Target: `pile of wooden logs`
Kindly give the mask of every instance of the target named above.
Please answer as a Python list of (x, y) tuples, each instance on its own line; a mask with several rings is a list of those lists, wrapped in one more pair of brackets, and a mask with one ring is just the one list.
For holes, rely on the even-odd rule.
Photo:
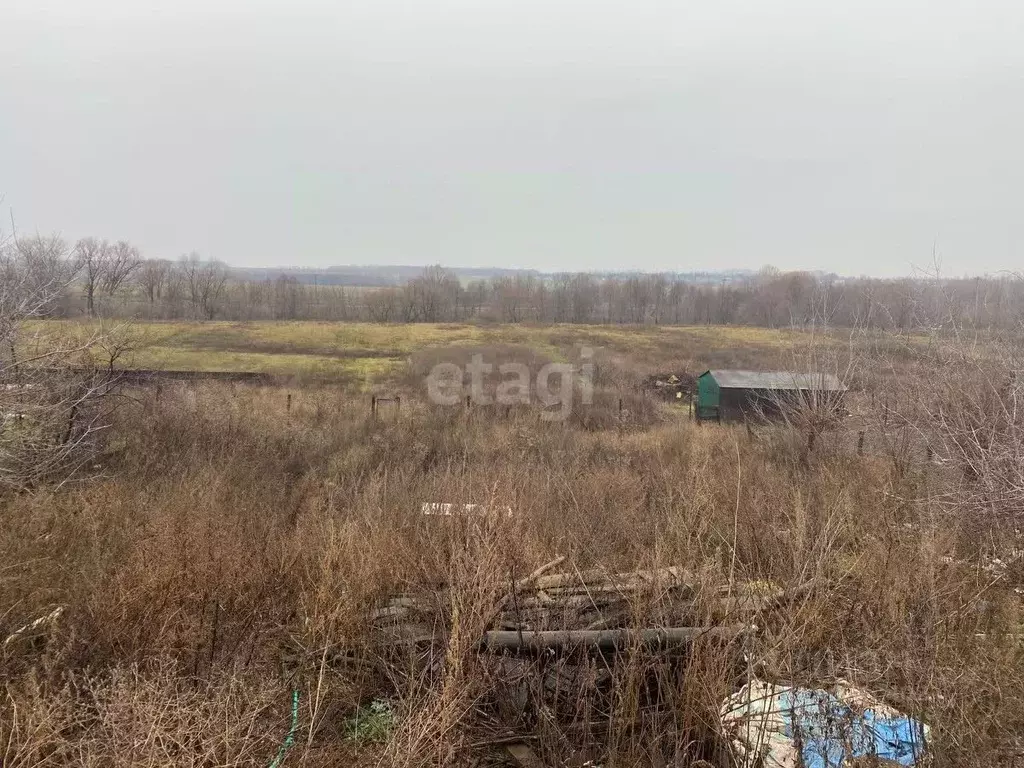
[[(640, 645), (667, 648), (689, 644), (699, 637), (729, 640), (748, 630), (757, 614), (785, 602), (807, 586), (786, 592), (771, 584), (752, 585), (746, 584), (714, 591), (710, 596), (699, 588), (699, 580), (684, 568), (674, 567), (619, 573), (599, 569), (550, 573), (565, 562), (561, 556), (514, 583), (494, 607), (479, 642), (480, 651), (538, 651), (544, 649), (586, 648), (607, 651)], [(397, 596), (372, 613), (380, 644), (439, 640), (444, 630), (431, 624), (430, 619), (438, 615), (436, 602), (428, 597)]]
[[(546, 717), (566, 723), (576, 722), (579, 692), (598, 697), (607, 696), (614, 685), (614, 658), (619, 651), (644, 649), (670, 665), (686, 658), (693, 643), (705, 640), (731, 647), (738, 660), (740, 646), (732, 643), (754, 631), (774, 609), (809, 592), (812, 582), (787, 590), (767, 581), (716, 586), (717, 578), (697, 575), (680, 566), (618, 573), (602, 569), (580, 570), (567, 565), (561, 556), (519, 579), (510, 578), (507, 590), (467, 621), (464, 615), (456, 622), (448, 591), (442, 588), (424, 594), (395, 596), (373, 610), (374, 638), (379, 649), (405, 644), (442, 645), (452, 637), (453, 625), (472, 626), (473, 636), (460, 638), (461, 648), (476, 647), (501, 685), (495, 688), (492, 714), (496, 723), (521, 723), (532, 702), (540, 701)], [(528, 742), (533, 736), (519, 736), (516, 725), (509, 735), (484, 743), (504, 750), (514, 764), (534, 768), (544, 765)], [(588, 725), (599, 730), (600, 722)]]

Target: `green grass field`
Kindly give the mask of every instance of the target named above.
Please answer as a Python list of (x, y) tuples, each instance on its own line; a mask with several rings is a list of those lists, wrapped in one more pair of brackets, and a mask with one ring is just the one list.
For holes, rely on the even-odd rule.
[[(594, 348), (617, 368), (639, 374), (669, 370), (691, 370), (705, 366), (765, 365), (812, 341), (810, 335), (799, 331), (723, 326), (664, 327), (660, 326), (429, 324), (280, 322), (136, 322), (126, 328), (133, 340), (131, 352), (118, 363), (128, 368), (212, 372), (251, 372), (348, 381), (367, 387), (400, 373), (415, 352), (444, 348), (526, 347), (550, 359), (564, 359), (585, 345)], [(105, 330), (99, 323), (75, 321), (42, 321), (31, 324), (32, 331), (41, 335), (66, 334), (82, 337)], [(835, 337), (825, 337), (824, 344), (833, 347), (844, 342)]]

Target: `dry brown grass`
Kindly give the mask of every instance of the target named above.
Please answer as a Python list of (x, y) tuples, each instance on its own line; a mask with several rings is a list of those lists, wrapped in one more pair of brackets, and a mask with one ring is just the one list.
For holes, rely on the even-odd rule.
[[(749, 673), (816, 685), (846, 677), (933, 724), (935, 765), (1008, 765), (1024, 715), (1024, 678), (1020, 671), (1020, 576), (1014, 566), (992, 572), (985, 558), (1014, 549), (1013, 541), (983, 537), (1006, 530), (1015, 508), (1003, 502), (997, 522), (977, 513), (980, 497), (999, 503), (1012, 480), (1004, 461), (978, 461), (976, 444), (966, 450), (992, 487), (961, 474), (962, 456), (936, 469), (915, 454), (900, 464), (881, 453), (859, 457), (845, 434), (821, 441), (810, 457), (800, 456), (801, 437), (778, 429), (690, 424), (680, 413), (634, 394), (620, 419), (617, 388), (599, 389), (596, 405), (565, 423), (540, 422), (536, 409), (437, 408), (411, 396), (372, 419), (365, 399), (345, 399), (332, 389), (293, 389), (290, 412), (282, 389), (212, 383), (176, 385), (138, 393), (139, 402), (121, 411), (102, 470), (106, 478), (53, 493), (39, 490), (4, 499), (0, 547), (0, 639), (59, 605), (67, 610), (43, 638), (19, 638), (1, 647), (0, 761), (4, 765), (269, 765), (288, 731), (291, 690), (300, 691), (299, 732), (284, 765), (467, 766), (494, 753), (481, 743), (511, 733), (529, 733), (547, 765), (592, 759), (604, 765), (729, 765), (714, 724), (719, 702)], [(815, 586), (788, 607), (763, 618), (741, 650), (703, 641), (681, 658), (633, 648), (614, 666), (479, 655), (475, 644), (510, 584), (557, 554), (571, 567), (628, 570), (681, 564), (697, 575), (696, 600), (754, 582)], [(381, 648), (372, 641), (371, 609), (400, 592), (431, 596), (434, 608), (424, 622), (445, 637), (442, 645)], [(346, 739), (346, 721), (360, 706), (376, 699), (392, 702), (398, 725), (384, 744)], [(423, 517), (420, 504), (433, 501), (509, 506), (515, 514), (488, 519)], [(636, 594), (629, 607), (636, 627), (671, 623), (673, 607), (653, 590)], [(988, 412), (973, 406), (949, 414), (931, 444), (955, 447), (971, 420)], [(1004, 413), (986, 445), (1008, 446), (1021, 434)], [(939, 429), (917, 413), (917, 429)]]

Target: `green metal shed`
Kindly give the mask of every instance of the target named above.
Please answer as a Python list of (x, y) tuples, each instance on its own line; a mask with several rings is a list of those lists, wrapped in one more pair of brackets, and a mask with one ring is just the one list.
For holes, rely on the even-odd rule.
[(723, 420), (733, 418), (745, 418), (755, 412), (762, 414), (783, 397), (805, 397), (809, 395), (816, 397), (841, 398), (846, 388), (835, 375), (820, 373), (800, 373), (779, 371), (717, 370), (707, 370), (697, 378), (697, 396), (695, 414), (698, 420)]
[(709, 370), (699, 376), (697, 380), (697, 396), (695, 413), (698, 420), (703, 420), (707, 419), (720, 420), (720, 387), (711, 370)]

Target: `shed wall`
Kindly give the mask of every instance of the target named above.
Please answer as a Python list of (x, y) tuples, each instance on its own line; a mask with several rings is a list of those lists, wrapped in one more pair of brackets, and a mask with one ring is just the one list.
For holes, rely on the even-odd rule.
[[(824, 403), (834, 403), (843, 399), (843, 393), (835, 392), (821, 392), (813, 393), (796, 390), (779, 390), (724, 388), (720, 390), (720, 420), (746, 420), (777, 417), (781, 414), (780, 406), (788, 402), (795, 404), (805, 398), (820, 398), (817, 402)], [(812, 399), (806, 401), (813, 403)]]

